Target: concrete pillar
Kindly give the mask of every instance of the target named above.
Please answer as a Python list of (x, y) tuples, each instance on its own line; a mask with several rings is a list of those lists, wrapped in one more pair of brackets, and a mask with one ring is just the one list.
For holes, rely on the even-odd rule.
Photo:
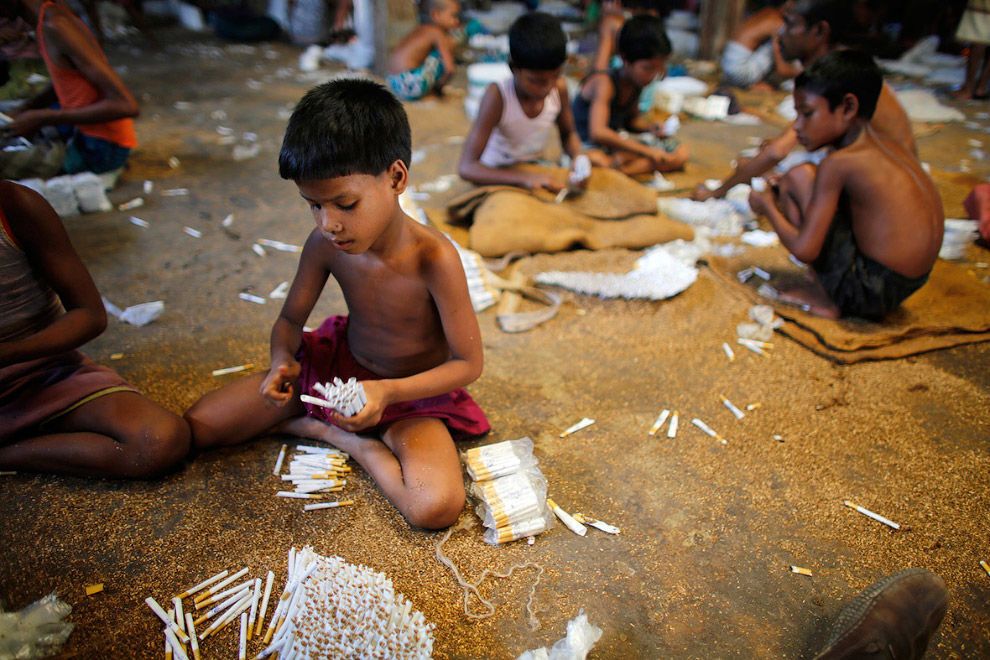
[(725, 44), (742, 18), (746, 5), (746, 0), (703, 0), (700, 18), (700, 58), (705, 59), (718, 59)]

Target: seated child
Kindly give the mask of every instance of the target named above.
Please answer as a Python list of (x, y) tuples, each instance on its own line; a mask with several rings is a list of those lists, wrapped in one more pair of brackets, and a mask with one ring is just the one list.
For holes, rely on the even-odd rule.
[[(481, 338), (458, 253), (448, 238), (404, 215), (397, 199), (407, 186), (411, 146), (410, 128), (401, 103), (383, 87), (368, 80), (341, 79), (312, 88), (299, 103), (289, 121), (279, 159), (281, 177), (294, 180), (317, 225), (307, 238), (290, 292), (271, 333), (271, 365), (268, 373), (248, 377), (203, 397), (186, 413), (197, 449), (237, 444), (267, 433), (284, 432), (332, 444), (357, 459), (412, 526), (441, 529), (455, 522), (464, 506), (465, 497), (459, 459), (452, 440), (486, 433), (491, 428), (484, 414), (463, 387), (478, 378), (484, 365)], [(363, 409), (350, 418), (300, 401), (300, 394), (312, 394), (313, 384), (334, 378), (358, 378), (368, 399)], [(303, 327), (330, 275), (341, 288), (350, 315), (329, 317), (313, 332), (303, 332)]]
[(794, 125), (800, 144), (812, 151), (826, 146), (834, 149), (817, 168), (809, 163), (794, 168), (780, 180), (779, 193), (753, 191), (750, 198), (752, 209), (770, 220), (785, 247), (799, 260), (809, 263), (815, 276), (813, 288), (782, 292), (782, 298), (809, 307), (812, 312), (826, 317), (852, 316), (880, 320), (926, 282), (941, 246), (944, 216), (941, 201), (933, 183), (907, 147), (873, 130), (870, 121), (882, 89), (882, 76), (872, 58), (860, 51), (837, 51), (823, 57), (796, 79), (795, 106), (799, 116)]
[(616, 57), (616, 43), (619, 32), (627, 19), (636, 15), (649, 15), (663, 18), (662, 14), (666, 4), (660, 0), (614, 0), (602, 4), (602, 13), (598, 27), (598, 41), (595, 53), (591, 63), (591, 71), (607, 70), (613, 66), (622, 66), (612, 60)]
[(731, 38), (725, 45), (721, 60), (723, 79), (727, 84), (742, 87), (749, 87), (764, 81), (772, 74), (776, 72), (779, 78), (788, 79), (797, 75), (801, 71), (784, 59), (780, 49), (778, 33), (784, 25), (783, 11), (791, 7), (793, 0), (771, 0), (764, 8), (746, 17), (736, 29)]
[[(68, 173), (87, 171), (106, 173), (121, 169), (137, 142), (132, 118), (138, 116), (138, 103), (109, 63), (97, 40), (81, 20), (60, 0), (19, 0), (21, 15), (36, 22), (36, 35), (40, 51), (51, 78), (51, 87), (12, 113), (14, 121), (5, 128), (14, 135), (29, 136), (45, 126), (55, 126), (68, 132), (68, 148), (63, 168)], [(5, 11), (15, 11), (16, 2), (11, 2)]]
[(73, 247), (56, 213), (41, 196), (24, 186), (0, 180), (0, 423), (0, 467), (4, 469), (95, 476), (142, 478), (157, 475), (178, 464), (188, 452), (190, 440), (189, 428), (181, 418), (148, 400), (111, 369), (95, 363), (76, 349), (102, 332), (106, 325), (106, 315), (99, 292)]
[[(566, 56), (566, 38), (556, 18), (544, 13), (532, 12), (523, 15), (512, 24), (509, 33), (511, 78), (489, 85), (480, 103), (478, 114), (465, 143), (459, 166), (459, 173), (462, 178), (477, 184), (501, 184), (522, 186), (531, 189), (545, 188), (555, 193), (569, 185), (566, 177), (545, 173), (520, 172), (504, 168), (520, 163), (537, 161), (541, 158), (553, 125), (557, 126), (563, 151), (574, 161), (583, 151), (576, 132), (565, 83), (560, 75)], [(598, 164), (607, 166), (607, 160), (599, 153), (591, 157)]]
[(594, 71), (583, 80), (579, 94), (573, 100), (573, 113), (578, 134), (585, 143), (592, 143), (604, 149), (612, 158), (610, 165), (628, 175), (646, 174), (655, 171), (671, 171), (683, 168), (689, 155), (683, 145), (671, 149), (650, 146), (634, 138), (621, 135), (619, 131), (643, 132), (650, 131), (659, 139), (663, 139), (662, 128), (650, 125), (638, 111), (638, 98), (642, 89), (666, 70), (666, 58), (672, 51), (660, 18), (641, 15), (630, 18), (621, 29), (618, 40), (618, 50), (623, 62), (622, 67), (608, 71)]
[(396, 45), (389, 58), (386, 82), (395, 95), (404, 101), (418, 100), (433, 91), (441, 93), (443, 87), (453, 74), (455, 68), (454, 55), (454, 39), (450, 33), (460, 25), (459, 16), (460, 6), (457, 0), (426, 0), (429, 22), (418, 26)]
[[(796, 0), (792, 8), (784, 8), (784, 30), (780, 33), (780, 45), (783, 56), (789, 61), (798, 59), (806, 69), (819, 58), (839, 48), (849, 40), (850, 25), (853, 17), (852, 0)], [(764, 142), (755, 158), (738, 159), (738, 165), (732, 174), (715, 190), (710, 190), (701, 183), (691, 197), (698, 201), (723, 197), (736, 184), (747, 183), (782, 163), (798, 146), (796, 133), (792, 124), (780, 134)], [(873, 129), (900, 144), (906, 145), (912, 153), (917, 153), (910, 120), (891, 89), (884, 83), (871, 124)]]

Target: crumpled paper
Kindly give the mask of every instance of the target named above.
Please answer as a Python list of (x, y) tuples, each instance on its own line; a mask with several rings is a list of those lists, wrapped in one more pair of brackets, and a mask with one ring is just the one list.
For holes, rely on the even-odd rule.
[(111, 302), (107, 298), (102, 297), (103, 304), (107, 312), (119, 320), (138, 327), (146, 325), (154, 321), (160, 317), (164, 311), (164, 302), (160, 300), (158, 301), (148, 302), (130, 306), (123, 310)]

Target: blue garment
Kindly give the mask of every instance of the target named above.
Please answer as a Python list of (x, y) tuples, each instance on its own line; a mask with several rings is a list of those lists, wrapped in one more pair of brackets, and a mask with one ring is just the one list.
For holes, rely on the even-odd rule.
[(108, 140), (86, 135), (77, 131), (69, 141), (63, 166), (64, 171), (69, 174), (88, 171), (98, 174), (109, 172), (120, 169), (126, 164), (131, 150)]
[(427, 56), (422, 64), (418, 67), (406, 72), (388, 75), (386, 81), (392, 92), (399, 98), (407, 101), (418, 100), (433, 90), (437, 82), (446, 72), (438, 49), (433, 49)]

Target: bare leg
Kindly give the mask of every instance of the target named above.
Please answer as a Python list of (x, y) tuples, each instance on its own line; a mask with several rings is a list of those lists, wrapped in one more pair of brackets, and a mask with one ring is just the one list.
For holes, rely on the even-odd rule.
[(279, 426), (279, 431), (329, 443), (353, 457), (373, 478), (386, 496), (413, 526), (429, 529), (442, 529), (455, 523), (464, 506), (465, 496), (459, 460), (452, 439), (444, 424), (436, 418), (415, 418), (396, 422), (387, 429), (382, 440), (357, 435), (308, 417), (290, 419)]
[(954, 94), (955, 98), (963, 100), (971, 99), (976, 89), (976, 84), (978, 75), (985, 58), (986, 50), (986, 45), (972, 44), (967, 62), (966, 78), (963, 87)]
[(645, 174), (651, 174), (654, 170), (654, 161), (651, 159), (628, 152), (618, 152), (613, 159), (613, 168), (617, 169), (628, 176), (633, 176)]
[(132, 478), (144, 478), (156, 476), (175, 466), (187, 455), (190, 444), (190, 431), (183, 419), (135, 392), (117, 392), (94, 399), (53, 422), (46, 434), (20, 440), (0, 448), (0, 466), (9, 469), (87, 476), (102, 476)]
[(987, 47), (983, 45), (984, 57), (980, 59), (982, 60), (982, 68), (978, 80), (974, 89), (974, 96), (985, 97), (988, 93), (988, 82), (990, 82), (990, 55), (987, 54)]
[[(806, 211), (810, 203), (817, 169), (814, 165), (807, 163), (789, 170), (780, 180), (777, 204), (785, 218), (796, 227), (801, 227), (804, 221)], [(808, 280), (804, 283), (779, 290), (781, 301), (797, 305), (816, 315), (828, 318), (838, 318), (841, 312), (832, 302), (815, 276), (813, 270), (809, 269), (806, 273)]]
[(260, 394), (260, 387), (266, 374), (254, 374), (205, 395), (190, 408), (184, 415), (192, 431), (193, 445), (198, 451), (216, 447), (239, 444), (262, 434), (289, 418), (298, 417), (304, 414), (304, 407), (297, 397), (283, 407), (277, 407)]

